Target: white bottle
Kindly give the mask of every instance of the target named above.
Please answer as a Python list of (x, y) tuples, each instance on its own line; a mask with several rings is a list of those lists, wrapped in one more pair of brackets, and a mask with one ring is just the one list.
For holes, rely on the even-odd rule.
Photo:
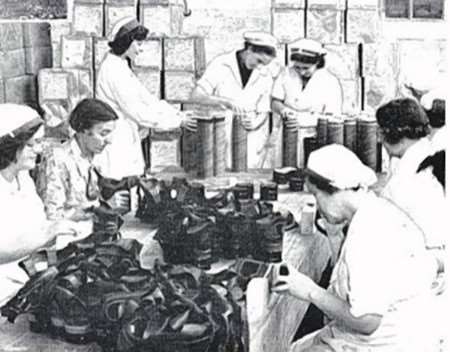
[(302, 236), (303, 235), (312, 235), (314, 232), (314, 223), (316, 211), (316, 207), (314, 202), (308, 202), (303, 206), (302, 211), (300, 228)]

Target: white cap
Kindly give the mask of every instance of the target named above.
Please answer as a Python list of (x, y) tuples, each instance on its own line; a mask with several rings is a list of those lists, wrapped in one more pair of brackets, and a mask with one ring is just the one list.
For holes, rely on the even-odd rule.
[(300, 39), (300, 40), (293, 42), (289, 45), (291, 54), (296, 53), (306, 56), (312, 56), (312, 57), (320, 55), (324, 55), (328, 52), (326, 50), (321, 43), (315, 40), (309, 39)]
[(131, 16), (127, 16), (118, 20), (114, 25), (110, 33), (108, 38), (111, 42), (115, 40), (116, 36), (122, 27), (126, 26), (130, 26), (130, 31), (135, 28), (139, 25), (139, 23), (136, 18)]
[(40, 116), (37, 111), (30, 107), (25, 105), (21, 105), (9, 103), (4, 104), (0, 104), (0, 137), (10, 135), (14, 138), (13, 131), (36, 119), (40, 119)]
[(278, 42), (276, 38), (270, 34), (265, 32), (255, 31), (248, 31), (243, 34), (244, 40), (249, 43), (254, 45), (271, 47), (275, 49), (276, 51), (278, 44)]
[(342, 145), (336, 144), (331, 144), (314, 151), (310, 154), (306, 172), (311, 171), (310, 174), (317, 174), (322, 177), (329, 180), (331, 185), (338, 189), (342, 190), (360, 187), (367, 187), (376, 183), (377, 179), (375, 172), (370, 168), (363, 164), (359, 158), (350, 150)]

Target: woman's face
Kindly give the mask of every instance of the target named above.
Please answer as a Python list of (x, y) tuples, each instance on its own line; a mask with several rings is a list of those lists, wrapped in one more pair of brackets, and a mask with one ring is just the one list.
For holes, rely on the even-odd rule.
[(133, 40), (130, 46), (125, 53), (125, 54), (130, 60), (134, 61), (139, 54), (143, 51), (143, 49), (142, 45), (144, 41)]
[(108, 144), (110, 144), (113, 130), (114, 130), (116, 125), (116, 121), (109, 121), (105, 122), (100, 122), (94, 125), (91, 129), (77, 133), (83, 137), (80, 140), (83, 145), (84, 149), (88, 152), (93, 154), (97, 154), (101, 153)]
[(294, 60), (292, 66), (297, 73), (301, 78), (311, 78), (317, 69), (317, 64), (306, 63), (295, 61)]
[(16, 159), (16, 168), (19, 170), (32, 170), (36, 165), (36, 159), (38, 154), (42, 152), (42, 141), (44, 134), (44, 128), (40, 127), (34, 135), (30, 138), (22, 149), (17, 152)]
[(268, 65), (273, 59), (273, 57), (264, 53), (257, 52), (251, 51), (253, 50), (248, 50), (248, 55), (247, 55), (244, 63), (247, 68), (247, 69), (252, 70), (262, 66)]

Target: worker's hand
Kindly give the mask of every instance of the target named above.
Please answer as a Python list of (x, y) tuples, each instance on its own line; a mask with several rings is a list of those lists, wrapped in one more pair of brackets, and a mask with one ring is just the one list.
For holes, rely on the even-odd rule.
[(405, 83), (404, 86), (409, 94), (410, 94), (420, 102), (421, 98), (424, 94), (428, 92), (428, 90), (420, 90), (415, 88), (411, 85), (409, 83)]
[(281, 113), (282, 118), (284, 121), (286, 127), (294, 129), (299, 127), (298, 115), (296, 111), (292, 109), (288, 108), (284, 108)]
[(190, 114), (182, 114), (182, 118), (181, 127), (187, 129), (187, 130), (192, 132), (196, 132), (197, 128), (197, 122), (195, 118)]
[(107, 202), (110, 207), (121, 215), (123, 215), (129, 212), (130, 210), (130, 192), (126, 190), (122, 190), (124, 191), (119, 191), (114, 194)]
[(245, 129), (249, 131), (251, 131), (255, 130), (259, 128), (263, 125), (266, 120), (268, 116), (268, 114), (264, 113), (248, 112), (242, 115), (241, 116), (241, 122)]
[(142, 140), (148, 137), (150, 130), (149, 128), (140, 127), (138, 131), (140, 139)]
[(291, 265), (286, 263), (281, 263), (273, 266), (271, 288), (272, 292), (284, 293), (288, 293), (300, 299), (307, 301), (311, 301), (311, 293), (319, 287), (307, 276), (301, 273)]

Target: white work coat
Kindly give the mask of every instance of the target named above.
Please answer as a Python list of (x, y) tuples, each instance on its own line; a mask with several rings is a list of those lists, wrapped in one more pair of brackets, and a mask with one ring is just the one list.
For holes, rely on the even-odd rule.
[[(2, 231), (1, 235), (8, 239), (3, 238), (2, 243), (11, 243), (11, 247), (19, 248), (21, 243), (48, 231), (49, 223), (46, 218), (43, 204), (37, 193), (33, 182), (27, 171), (23, 171), (18, 174), (19, 188), (16, 182), (11, 183), (7, 181), (0, 175), (0, 198), (2, 214)], [(6, 264), (0, 264), (0, 305), (3, 305), (8, 300), (13, 297), (28, 279), (27, 275), (18, 265), (18, 261), (14, 261)]]
[(340, 114), (342, 110), (343, 97), (341, 84), (338, 79), (325, 68), (316, 70), (304, 88), (302, 80), (298, 73), (291, 67), (287, 67), (279, 75), (274, 84), (272, 92), (272, 97), (282, 101), (287, 105), (297, 110), (321, 113), (327, 113)]
[[(259, 67), (253, 70), (245, 87), (242, 86), (242, 81), (239, 69), (235, 50), (217, 57), (210, 62), (205, 72), (197, 84), (207, 95), (217, 96), (232, 99), (239, 102), (241, 106), (245, 106), (251, 111), (255, 111), (257, 115), (262, 119), (262, 115), (266, 116), (265, 122), (256, 130), (248, 132), (248, 144), (247, 148), (248, 154), (248, 168), (258, 168), (267, 167), (268, 154), (267, 145), (269, 134), (269, 125), (270, 95), (274, 80), (279, 71), (276, 63), (272, 63), (266, 66)], [(232, 119), (229, 115), (226, 119), (226, 133), (227, 167), (231, 167), (231, 149), (232, 127)]]
[(139, 133), (139, 128), (156, 128), (169, 129), (179, 127), (181, 122), (181, 117), (178, 111), (164, 101), (150, 94), (129, 67), (126, 60), (109, 52), (101, 64), (98, 76), (96, 90), (97, 98), (109, 104), (119, 116), (113, 135), (111, 143), (98, 158), (99, 165), (106, 176), (118, 179), (122, 177), (133, 175), (143, 175), (145, 167)]
[(435, 317), (436, 311), (429, 311), (433, 300), (430, 289), (435, 269), (435, 263), (425, 249), (422, 234), (408, 218), (395, 205), (370, 193), (360, 204), (352, 219), (338, 260), (333, 270), (328, 291), (335, 296), (348, 303), (351, 315), (358, 317), (368, 314), (377, 314), (382, 316), (380, 326), (370, 335), (357, 333), (346, 327), (338, 320), (331, 321), (323, 328), (311, 336), (306, 336), (292, 346), (291, 352), (309, 351), (312, 345), (319, 350), (339, 352), (351, 351), (366, 352), (375, 352), (412, 351), (416, 352), (435, 351), (432, 347), (437, 341), (435, 333), (429, 324)]
[(447, 235), (445, 196), (443, 188), (432, 173), (431, 169), (424, 170), (419, 173), (416, 172), (419, 165), (426, 157), (434, 153), (433, 146), (427, 137), (423, 137), (417, 142), (408, 148), (404, 154), (398, 161), (381, 194), (382, 196), (391, 200), (411, 216), (424, 233), (427, 246), (432, 247), (437, 247), (442, 246), (446, 241)]

